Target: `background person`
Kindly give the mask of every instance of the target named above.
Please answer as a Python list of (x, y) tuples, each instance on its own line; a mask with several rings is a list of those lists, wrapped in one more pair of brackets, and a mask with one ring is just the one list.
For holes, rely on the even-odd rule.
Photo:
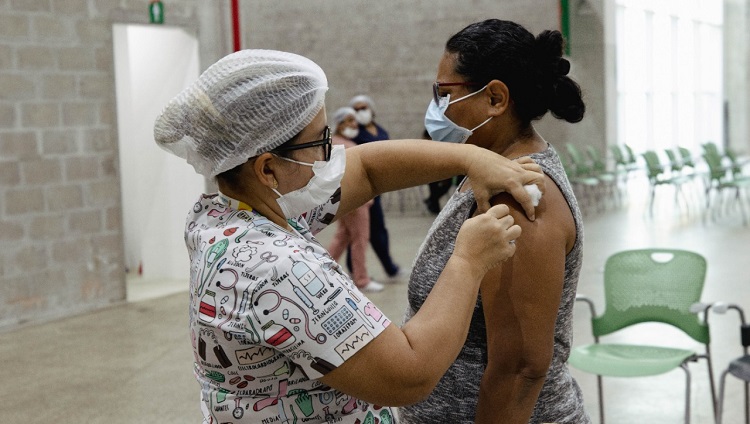
[[(390, 253), (389, 235), (386, 226), (380, 196), (376, 196), (370, 209), (370, 243), (388, 277), (392, 278), (407, 277), (407, 273), (398, 265), (393, 260)], [(388, 140), (390, 137), (386, 130), (376, 123), (374, 119), (375, 115), (373, 99), (366, 95), (357, 95), (350, 100), (349, 104), (355, 111), (359, 129), (358, 135), (352, 139), (356, 144), (364, 144), (376, 141)], [(348, 256), (347, 264), (351, 270), (351, 264)]]
[[(334, 260), (338, 261), (345, 248), (349, 247), (349, 254), (351, 258), (352, 277), (355, 284), (359, 289), (368, 292), (378, 292), (383, 290), (383, 285), (371, 279), (367, 271), (366, 262), (366, 251), (369, 244), (370, 222), (369, 210), (372, 202), (372, 201), (339, 218), (336, 231), (327, 249)], [(343, 107), (336, 110), (333, 116), (333, 144), (349, 148), (357, 145), (352, 140), (359, 131), (357, 122), (355, 118), (355, 111), (349, 107)]]
[[(571, 345), (573, 304), (582, 260), (583, 224), (577, 202), (555, 149), (534, 129), (532, 122), (550, 111), (557, 118), (572, 122), (581, 121), (585, 110), (579, 86), (567, 76), (571, 64), (562, 57), (563, 40), (559, 31), (544, 31), (537, 38), (517, 23), (493, 19), (469, 25), (449, 39), (439, 64), (431, 101), (425, 116), (425, 125), (434, 140), (471, 144), (510, 158), (531, 157), (541, 165), (545, 175), (545, 193), (538, 206), (535, 221), (526, 220), (513, 199), (501, 194), (492, 199), (493, 204), (506, 204), (523, 230), (523, 238), (518, 240), (516, 256), (486, 273), (481, 286), (481, 300), (476, 303), (468, 337), (457, 359), (428, 398), (420, 403), (403, 408), (400, 415), (404, 423), (568, 423), (583, 424), (591, 422), (584, 409), (582, 395), (566, 364)], [(427, 305), (427, 298), (451, 254), (450, 241), (473, 211), (475, 182), (469, 174), (436, 218), (418, 254), (409, 284), (407, 319)]]
[[(520, 231), (508, 214), (507, 206), (488, 207), (491, 194), (508, 190), (518, 197), (533, 217), (532, 201), (522, 185), (542, 183), (538, 165), (529, 160), (511, 161), (499, 155), (489, 155), (472, 146), (456, 146), (413, 140), (353, 147), (332, 146), (323, 102), (328, 83), (322, 69), (307, 58), (290, 53), (267, 50), (245, 50), (228, 55), (213, 65), (166, 106), (154, 125), (155, 140), (163, 148), (187, 160), (201, 175), (216, 179), (220, 192), (201, 195), (187, 216), (185, 238), (190, 260), (189, 330), (195, 359), (194, 373), (201, 386), (201, 404), (205, 423), (275, 422), (300, 421), (315, 423), (338, 421), (394, 422), (393, 410), (376, 406), (410, 404), (427, 395), (457, 354), (464, 339), (483, 273), (513, 254)], [(382, 192), (425, 183), (464, 171), (473, 179), (483, 214), (466, 222), (455, 241), (454, 253), (423, 309), (402, 329), (392, 324), (352, 283), (313, 236), (338, 216), (344, 216)]]

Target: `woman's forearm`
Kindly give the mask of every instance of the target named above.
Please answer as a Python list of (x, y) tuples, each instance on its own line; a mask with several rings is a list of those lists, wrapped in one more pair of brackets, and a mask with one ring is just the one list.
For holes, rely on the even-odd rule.
[(540, 166), (527, 158), (511, 161), (496, 153), (471, 145), (445, 143), (422, 140), (394, 140), (370, 143), (348, 149), (346, 171), (341, 184), (342, 190), (341, 212), (346, 213), (360, 206), (373, 197), (384, 192), (420, 185), (458, 175), (467, 175), (472, 178), (472, 185), (480, 213), (490, 208), (489, 200), (493, 195), (505, 191), (509, 192), (523, 207), (530, 219), (534, 218), (534, 208), (532, 198), (524, 189), (524, 185), (535, 184), (541, 186), (543, 179)]
[(423, 369), (431, 370), (429, 386), (434, 387), (448, 368), (455, 360), (466, 339), (477, 297), (482, 275), (478, 274), (476, 267), (456, 257), (451, 257), (425, 302), (418, 311), (402, 328)]
[(356, 151), (374, 195), (405, 188), (424, 184), (458, 175), (467, 175), (470, 164), (470, 151), (479, 148), (471, 145), (461, 145), (423, 140), (390, 140), (356, 146)]
[(533, 413), (534, 407), (545, 380), (545, 376), (526, 373), (522, 370), (517, 373), (503, 375), (490, 371), (482, 378), (475, 420), (477, 424), (493, 423), (497, 422), (498, 417), (502, 417), (502, 422), (509, 424), (524, 424), (528, 423)]

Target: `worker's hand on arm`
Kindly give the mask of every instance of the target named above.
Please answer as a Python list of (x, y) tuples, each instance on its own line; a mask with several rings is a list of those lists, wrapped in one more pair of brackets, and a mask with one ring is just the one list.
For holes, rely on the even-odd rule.
[(527, 217), (533, 221), (535, 217), (535, 211), (533, 199), (524, 186), (529, 185), (536, 185), (543, 194), (544, 187), (544, 176), (540, 166), (528, 157), (522, 157), (516, 160), (511, 160), (482, 148), (480, 152), (473, 154), (469, 157), (470, 162), (466, 174), (471, 180), (479, 212), (487, 211), (490, 207), (490, 199), (495, 195), (501, 192), (507, 192), (522, 206)]
[(452, 258), (464, 260), (470, 263), (484, 275), (487, 271), (499, 265), (515, 253), (515, 241), (521, 234), (521, 227), (514, 224), (514, 219), (509, 213), (509, 207), (503, 204), (491, 208), (485, 213), (480, 214), (464, 222), (457, 236)]
[(515, 246), (511, 241), (518, 237), (522, 231), (508, 214), (509, 208), (504, 205), (499, 205), (464, 223), (457, 237), (454, 252), (422, 307), (402, 329), (392, 324), (372, 341), (337, 368), (319, 379), (325, 384), (363, 400), (382, 405), (397, 406), (415, 403), (427, 397), (458, 354), (465, 341), (481, 281), (487, 271), (514, 254)]

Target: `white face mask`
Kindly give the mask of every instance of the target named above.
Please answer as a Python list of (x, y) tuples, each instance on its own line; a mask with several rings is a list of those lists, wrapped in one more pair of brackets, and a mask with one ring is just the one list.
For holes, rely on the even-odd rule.
[(425, 127), (429, 134), (432, 140), (459, 143), (465, 143), (468, 138), (473, 134), (473, 132), (491, 120), (492, 116), (471, 130), (457, 125), (444, 115), (449, 105), (450, 105), (466, 99), (483, 91), (486, 86), (477, 91), (452, 101), (450, 99), (450, 95), (440, 98), (440, 104), (436, 104), (434, 100), (431, 100), (425, 115)]
[(355, 116), (356, 119), (359, 124), (363, 125), (367, 125), (371, 123), (372, 121), (372, 111), (368, 108), (366, 109), (362, 109), (358, 111), (356, 111)]
[(347, 127), (342, 130), (341, 129), (341, 134), (345, 137), (351, 140), (357, 137), (359, 133), (359, 129), (357, 128), (356, 128)]
[(330, 161), (316, 161), (312, 164), (281, 157), (282, 159), (298, 164), (312, 167), (314, 175), (304, 187), (282, 195), (275, 189), (271, 189), (280, 197), (276, 199), (286, 219), (296, 218), (318, 206), (325, 204), (329, 199), (340, 187), (340, 183), (345, 170), (346, 156), (343, 146), (332, 146)]

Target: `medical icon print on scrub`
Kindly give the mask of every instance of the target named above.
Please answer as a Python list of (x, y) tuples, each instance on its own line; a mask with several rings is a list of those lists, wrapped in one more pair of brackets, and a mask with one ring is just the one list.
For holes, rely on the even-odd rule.
[(209, 323), (216, 318), (216, 303), (215, 294), (212, 290), (207, 290), (201, 299), (199, 309), (199, 318), (203, 321)]
[(346, 297), (346, 301), (349, 305), (362, 319), (362, 320), (372, 328), (374, 328), (374, 326), (365, 316), (362, 311), (359, 310), (356, 303), (351, 299)]
[(371, 332), (363, 325), (362, 325), (338, 345), (334, 349), (344, 361), (348, 359), (352, 356), (363, 346), (370, 342), (374, 338)]
[[(209, 248), (210, 249), (206, 252), (205, 261), (205, 265), (202, 271), (200, 279), (200, 286), (196, 289), (196, 294), (201, 294), (206, 283), (210, 281), (218, 268), (220, 268), (223, 263), (224, 259), (218, 263), (216, 267), (212, 269), (215, 262), (224, 255), (228, 247), (229, 243), (229, 239), (222, 239)], [(215, 243), (213, 237), (208, 243)]]
[(301, 282), (303, 286), (311, 295), (316, 296), (325, 288), (323, 283), (306, 263), (292, 259), (294, 263), (292, 267), (292, 274)]
[(261, 328), (263, 332), (263, 336), (266, 342), (278, 349), (282, 349), (289, 346), (296, 341), (295, 337), (285, 326), (275, 323), (272, 319)]

